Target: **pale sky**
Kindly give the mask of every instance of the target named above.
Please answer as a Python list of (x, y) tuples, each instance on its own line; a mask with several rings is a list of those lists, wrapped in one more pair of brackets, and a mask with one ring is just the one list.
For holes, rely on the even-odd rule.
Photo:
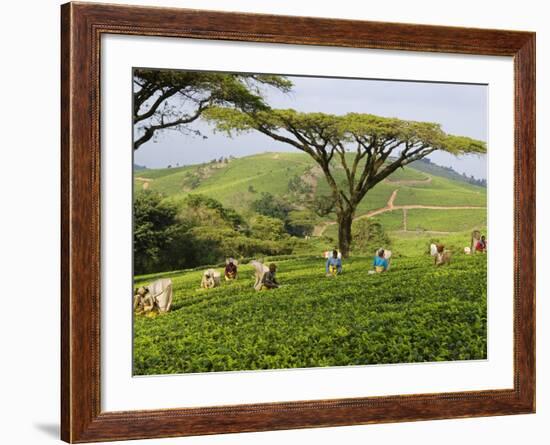
[[(266, 89), (266, 99), (272, 108), (292, 108), (298, 111), (343, 114), (350, 112), (366, 113), (412, 120), (438, 122), (447, 133), (467, 136), (487, 142), (487, 85), (398, 81), (286, 76), (295, 84), (292, 91), (288, 95), (272, 89)], [(197, 121), (192, 128), (200, 130), (207, 138), (185, 135), (176, 131), (166, 131), (158, 135), (155, 142), (150, 141), (141, 146), (134, 154), (134, 163), (151, 168), (160, 168), (169, 165), (187, 165), (205, 162), (215, 158), (232, 155), (238, 157), (269, 151), (297, 151), (297, 149), (256, 132), (236, 136), (231, 139), (224, 134), (214, 132), (205, 121)], [(434, 152), (428, 157), (435, 163), (445, 166), (451, 166), (459, 172), (486, 179), (486, 155), (472, 155), (457, 157), (441, 152)]]

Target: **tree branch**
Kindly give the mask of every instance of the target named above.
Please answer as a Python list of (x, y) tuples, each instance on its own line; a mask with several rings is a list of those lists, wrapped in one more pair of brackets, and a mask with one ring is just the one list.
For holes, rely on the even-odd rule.
[(155, 132), (159, 130), (186, 124), (190, 123), (194, 121), (200, 117), (200, 116), (208, 107), (201, 104), (194, 115), (172, 121), (167, 122), (161, 121), (161, 123), (157, 125), (152, 125), (145, 128), (144, 134), (134, 141), (134, 150), (138, 149), (142, 145), (153, 137)]
[(134, 124), (141, 121), (146, 119), (152, 117), (162, 103), (167, 99), (175, 95), (179, 91), (177, 88), (169, 89), (158, 97), (156, 101), (152, 104), (148, 111), (140, 115), (136, 113), (140, 112), (139, 111), (139, 107), (136, 111), (135, 109), (134, 118)]

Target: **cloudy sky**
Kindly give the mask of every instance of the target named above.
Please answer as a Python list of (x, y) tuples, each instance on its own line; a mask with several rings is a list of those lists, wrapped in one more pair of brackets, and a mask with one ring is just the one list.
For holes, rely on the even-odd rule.
[[(287, 76), (294, 83), (293, 92), (286, 94), (270, 89), (265, 90), (268, 103), (274, 108), (290, 108), (305, 112), (323, 112), (337, 114), (352, 112), (366, 113), (412, 120), (438, 122), (447, 133), (467, 136), (487, 142), (487, 87), (483, 85), (352, 79)], [(297, 151), (293, 147), (273, 140), (264, 135), (254, 132), (229, 138), (224, 134), (216, 133), (202, 120), (193, 126), (208, 138), (185, 135), (176, 131), (166, 131), (158, 135), (155, 142), (149, 140), (135, 152), (134, 163), (151, 168), (160, 168), (169, 165), (186, 165), (205, 162), (215, 158), (231, 155), (238, 157), (269, 151)], [(441, 152), (434, 152), (429, 156), (432, 161), (442, 166), (451, 166), (457, 171), (480, 178), (486, 178), (486, 155), (474, 155), (457, 157)]]

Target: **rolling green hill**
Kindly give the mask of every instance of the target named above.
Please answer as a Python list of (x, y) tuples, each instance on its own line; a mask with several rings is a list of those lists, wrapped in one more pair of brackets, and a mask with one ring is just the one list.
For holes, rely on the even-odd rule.
[[(260, 154), (217, 162), (173, 168), (137, 170), (133, 173), (135, 190), (147, 189), (160, 192), (168, 200), (178, 204), (182, 203), (189, 194), (201, 194), (215, 199), (245, 216), (252, 216), (251, 204), (265, 191), (293, 203), (296, 209), (303, 209), (313, 198), (328, 195), (330, 190), (320, 170), (307, 154), (281, 152)], [(411, 167), (406, 167), (397, 171), (370, 191), (358, 207), (356, 218), (369, 217), (378, 221), (397, 243), (401, 243), (402, 251), (409, 251), (406, 245), (416, 245), (413, 240), (422, 238), (426, 243), (435, 237), (442, 242), (454, 243), (456, 236), (460, 234), (460, 245), (468, 245), (469, 232), (473, 229), (486, 230), (486, 188), (441, 176), (434, 175)], [(320, 217), (312, 214), (311, 222), (316, 225), (312, 235), (323, 240), (323, 246), (337, 243), (337, 226), (334, 222), (334, 216)], [(291, 191), (289, 183), (293, 179), (304, 186), (302, 192)], [(336, 170), (336, 180), (344, 181), (344, 172)], [(436, 167), (430, 171), (438, 171)]]
[[(249, 211), (251, 203), (259, 198), (262, 192), (268, 192), (276, 196), (283, 197), (291, 201), (303, 201), (296, 204), (298, 208), (313, 195), (318, 196), (329, 195), (329, 188), (322, 174), (312, 159), (305, 153), (266, 153), (212, 163), (173, 168), (138, 170), (134, 172), (134, 182), (135, 190), (146, 189), (157, 191), (165, 195), (167, 199), (177, 203), (182, 202), (189, 193), (202, 194), (216, 199), (224, 205), (245, 214)], [(393, 205), (398, 206), (414, 205), (431, 206), (465, 206), (486, 207), (486, 189), (460, 181), (425, 173), (413, 168), (407, 167), (397, 171), (369, 192), (359, 207), (357, 217), (386, 206), (393, 193), (397, 190)], [(289, 180), (299, 177), (299, 181), (312, 191), (312, 195), (297, 196), (289, 190)], [(344, 180), (344, 171), (337, 171), (336, 176), (337, 180)]]

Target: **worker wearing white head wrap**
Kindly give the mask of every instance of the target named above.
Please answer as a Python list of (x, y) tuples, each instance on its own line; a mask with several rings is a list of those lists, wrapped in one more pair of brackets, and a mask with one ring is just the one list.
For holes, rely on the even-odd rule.
[(169, 311), (172, 303), (173, 295), (171, 279), (160, 279), (138, 289), (134, 298), (134, 310), (141, 312), (148, 313), (156, 310), (160, 313), (165, 313)]
[(203, 274), (201, 282), (201, 288), (212, 288), (220, 286), (221, 282), (220, 280), (221, 274), (213, 269), (212, 268), (207, 270), (203, 273)]

